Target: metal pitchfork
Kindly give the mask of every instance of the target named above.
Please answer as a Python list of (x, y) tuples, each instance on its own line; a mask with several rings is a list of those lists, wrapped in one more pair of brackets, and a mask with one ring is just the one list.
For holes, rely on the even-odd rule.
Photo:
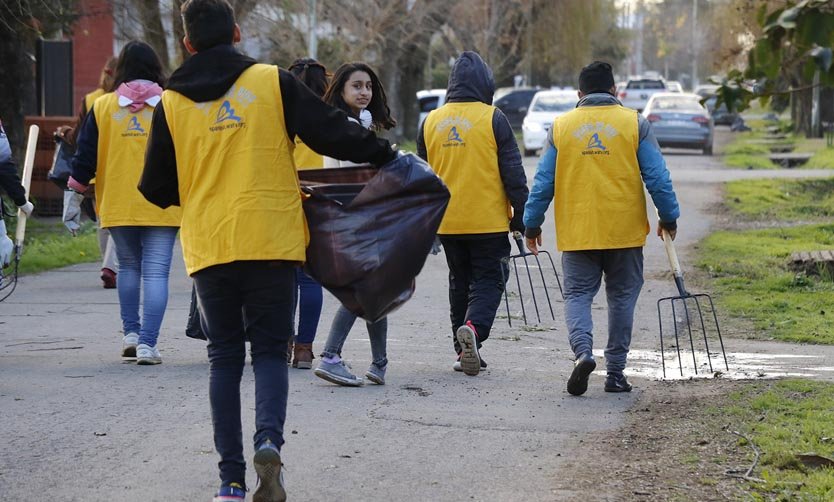
[(668, 301), (671, 307), (673, 320), (675, 343), (681, 376), (683, 377), (683, 366), (680, 347), (677, 314), (674, 302), (679, 301), (683, 306), (684, 317), (686, 321), (686, 331), (688, 335), (692, 352), (693, 363), (696, 376), (698, 371), (693, 332), (690, 315), (690, 309), (687, 305), (687, 300), (694, 301), (697, 311), (710, 371), (713, 372), (706, 326), (704, 320), (704, 316), (699, 299), (706, 299), (709, 304), (725, 364), (725, 368), (729, 371), (726, 354), (712, 298), (707, 294), (692, 294), (686, 291), (680, 265), (671, 236), (667, 231), (663, 229), (663, 239), (665, 248), (674, 277), (674, 282), (680, 295), (658, 299), (657, 304), (660, 333), (661, 359), (663, 370), (663, 377), (666, 378), (665, 356), (663, 338), (663, 321), (661, 311), (662, 304)]
[[(540, 314), (536, 296), (533, 278), (535, 274), (531, 272), (527, 257), (532, 257), (535, 261), (535, 268), (539, 269), (539, 274), (551, 315), (554, 321), (555, 316), (545, 276), (539, 257), (543, 255), (547, 257), (553, 270), (560, 293), (564, 299), (564, 297), (560, 280), (553, 260), (549, 252), (540, 250), (537, 256), (528, 251), (525, 251), (522, 239), (522, 235), (519, 231), (514, 231), (513, 236), (519, 252), (518, 254), (511, 255), (502, 259), (504, 263), (508, 264), (512, 261), (512, 267), (516, 280), (525, 325), (528, 324), (527, 316), (524, 301), (518, 263), (519, 258), (523, 262), (529, 284), (537, 321), (541, 322)], [(510, 311), (507, 288), (505, 286), (504, 293), (504, 297), (509, 325), (512, 327), (512, 318)], [(505, 285), (509, 279), (504, 274), (503, 266), (501, 270)]]

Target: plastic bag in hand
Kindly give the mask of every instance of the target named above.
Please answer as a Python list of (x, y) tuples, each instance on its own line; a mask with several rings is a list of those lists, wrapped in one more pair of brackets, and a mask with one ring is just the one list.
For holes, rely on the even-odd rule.
[(69, 190), (64, 192), (64, 199), (62, 220), (64, 224), (72, 235), (76, 236), (80, 226), (81, 208), (81, 204), (84, 198), (83, 195), (71, 190)]
[(12, 241), (8, 236), (6, 232), (5, 222), (0, 218), (0, 263), (3, 267), (8, 266), (11, 262), (11, 258), (13, 253), (14, 245)]

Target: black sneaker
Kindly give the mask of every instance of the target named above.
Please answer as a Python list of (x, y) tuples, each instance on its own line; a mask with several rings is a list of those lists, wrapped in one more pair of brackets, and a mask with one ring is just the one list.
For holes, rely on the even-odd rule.
[(572, 395), (578, 396), (583, 394), (587, 391), (589, 375), (593, 372), (596, 367), (596, 362), (591, 354), (587, 353), (581, 355), (576, 359), (574, 369), (567, 383), (567, 391)]
[(608, 372), (604, 388), (605, 392), (630, 392), (633, 388), (623, 373)]

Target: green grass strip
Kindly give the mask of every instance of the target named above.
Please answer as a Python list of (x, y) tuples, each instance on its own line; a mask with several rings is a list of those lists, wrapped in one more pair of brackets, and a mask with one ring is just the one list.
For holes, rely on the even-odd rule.
[(760, 220), (801, 221), (813, 221), (826, 218), (834, 217), (834, 178), (826, 179), (790, 180), (767, 179), (761, 180), (742, 180), (726, 183), (726, 204), (732, 211), (749, 219)]
[[(60, 221), (45, 222), (37, 219), (28, 220), (23, 254), (20, 263), (19, 273), (23, 275), (36, 273), (79, 263), (92, 262), (100, 260), (100, 255), (95, 224), (91, 222), (86, 222), (76, 238), (71, 236)], [(11, 219), (6, 223), (9, 230), (9, 235), (13, 237), (16, 220)]]
[(737, 232), (723, 231), (714, 233), (701, 242), (697, 264), (713, 278), (709, 287), (716, 297), (721, 315), (749, 319), (756, 330), (755, 334), (792, 342), (834, 344), (834, 281), (829, 277), (810, 276), (790, 271), (787, 266), (791, 252), (834, 249), (834, 225), (829, 224)]
[[(730, 396), (731, 405), (717, 410), (728, 424), (743, 424), (737, 430), (746, 436), (761, 451), (760, 466), (752, 473), (753, 477), (764, 479), (765, 483), (750, 483), (752, 500), (834, 500), (834, 470), (830, 468), (814, 468), (804, 465), (796, 455), (811, 453), (829, 458), (834, 455), (834, 384), (798, 379), (788, 379), (776, 382), (765, 382), (748, 386)], [(745, 439), (739, 438), (739, 446), (745, 448), (749, 447)], [(751, 447), (750, 462), (754, 458)]]

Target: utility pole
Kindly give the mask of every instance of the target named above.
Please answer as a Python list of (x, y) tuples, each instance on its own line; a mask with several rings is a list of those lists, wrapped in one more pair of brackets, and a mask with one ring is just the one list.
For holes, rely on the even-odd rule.
[(698, 0), (693, 0), (691, 29), (692, 33), (692, 77), (691, 75), (692, 83), (692, 91), (699, 84), (697, 72), (698, 72), (698, 50), (697, 27), (698, 5)]
[(638, 34), (635, 51), (635, 71), (637, 75), (642, 75), (643, 71), (643, 52), (644, 30), (644, 7), (643, 0), (638, 0), (636, 11), (635, 20), (637, 24)]
[(317, 0), (308, 0), (308, 5), (309, 9), (308, 14), (309, 25), (308, 54), (312, 59), (317, 59)]

